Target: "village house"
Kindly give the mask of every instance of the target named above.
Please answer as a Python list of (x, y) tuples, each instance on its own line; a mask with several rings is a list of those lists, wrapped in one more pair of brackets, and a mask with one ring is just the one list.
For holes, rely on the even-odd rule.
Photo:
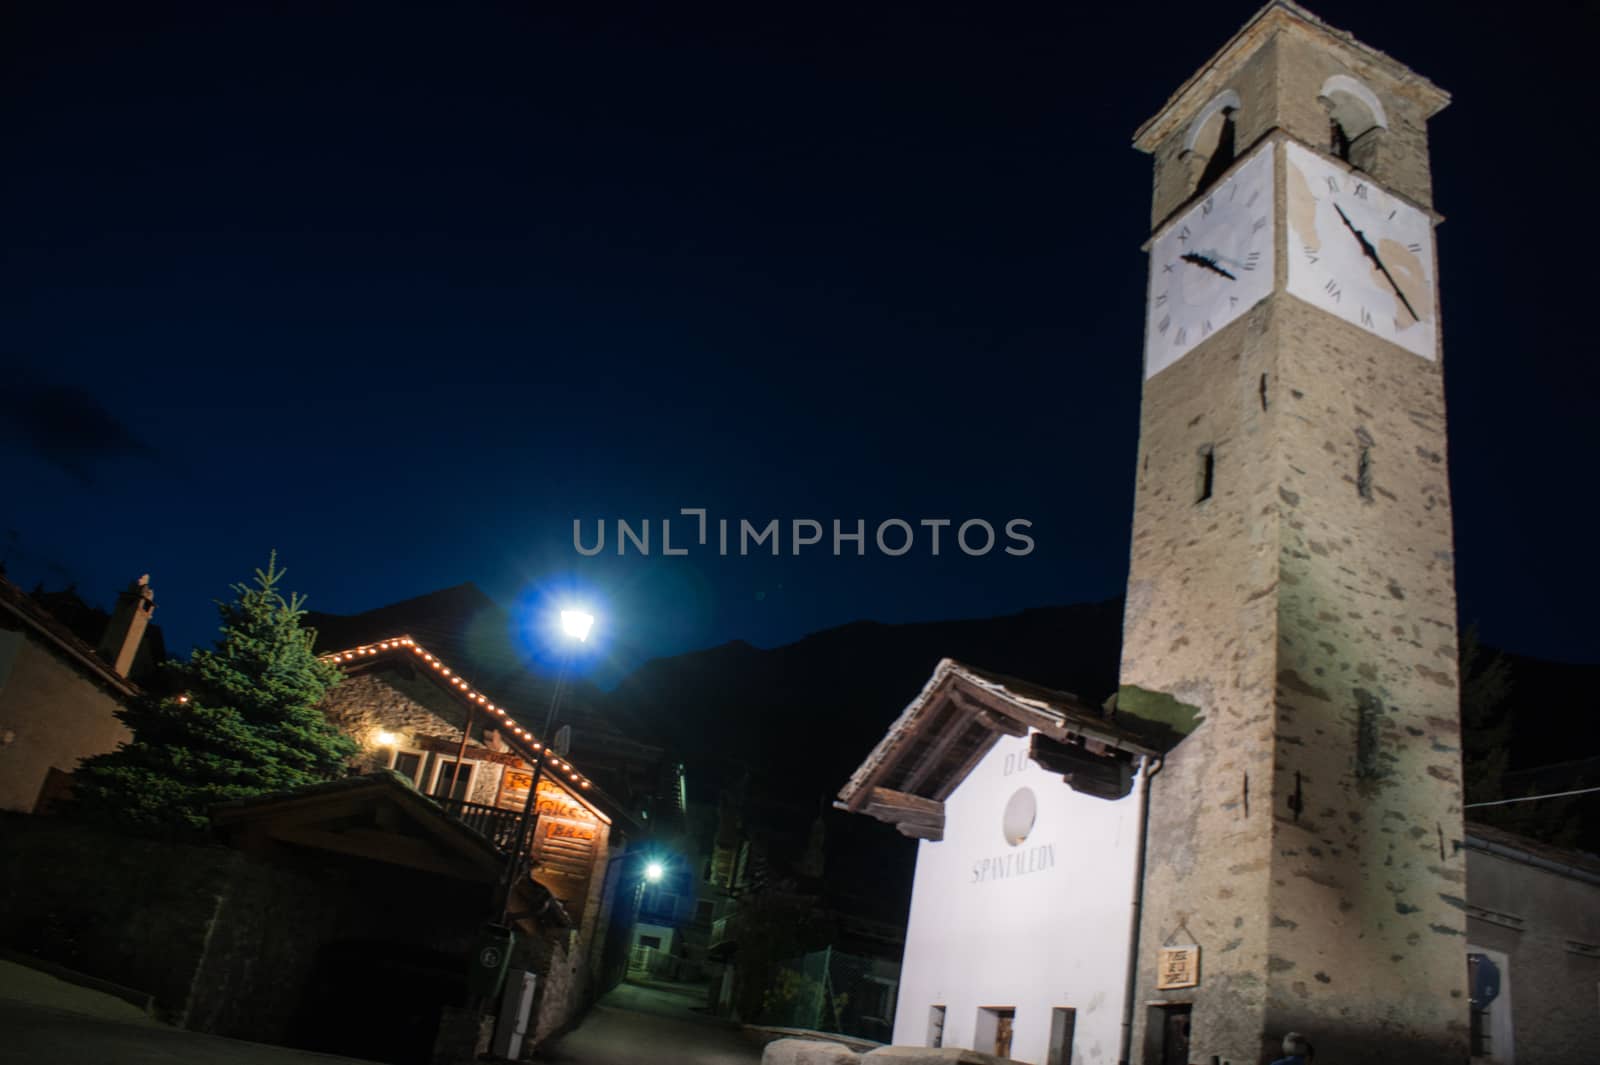
[[(61, 792), (65, 781), (85, 757), (110, 751), (129, 738), (129, 731), (115, 716), (116, 710), (140, 691), (130, 676), (148, 659), (145, 637), (155, 603), (148, 577), (141, 577), (122, 592), (109, 619), (72, 598), (80, 631), (6, 579), (0, 576), (0, 810), (31, 812)], [(88, 626), (101, 631), (96, 645), (82, 633)]]
[(531, 810), (519, 887), (531, 887), (541, 899), (533, 911), (519, 915), (540, 933), (528, 961), (539, 977), (527, 1038), (534, 1044), (573, 1021), (596, 995), (618, 978), (641, 871), (627, 841), (643, 827), (576, 765), (518, 722), (536, 708), (508, 708), (461, 677), (450, 664), (408, 635), (395, 636), (323, 655), (346, 675), (324, 703), (327, 716), (361, 746), (353, 771), (392, 773), (446, 814), (490, 843), (503, 863), (516, 847), (524, 809)]

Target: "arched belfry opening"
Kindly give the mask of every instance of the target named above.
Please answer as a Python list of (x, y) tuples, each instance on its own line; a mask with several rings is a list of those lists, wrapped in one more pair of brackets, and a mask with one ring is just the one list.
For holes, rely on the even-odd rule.
[(1183, 150), (1180, 157), (1188, 168), (1192, 194), (1198, 194), (1215, 182), (1233, 163), (1236, 155), (1235, 114), (1241, 106), (1238, 94), (1230, 89), (1219, 94), (1210, 101), (1192, 121), (1185, 137)]
[(1362, 170), (1371, 171), (1378, 155), (1378, 149), (1387, 130), (1387, 119), (1381, 103), (1375, 94), (1359, 81), (1346, 75), (1334, 75), (1327, 79), (1319, 93), (1319, 100), (1328, 112), (1330, 121), (1329, 150), (1334, 156)]

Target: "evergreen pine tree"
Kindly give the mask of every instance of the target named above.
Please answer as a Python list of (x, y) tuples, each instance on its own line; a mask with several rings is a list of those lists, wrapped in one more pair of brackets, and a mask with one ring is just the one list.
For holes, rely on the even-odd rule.
[(313, 655), (314, 632), (302, 626), (304, 598), (278, 591), (285, 572), (277, 567), (274, 551), (265, 570), (256, 570), (254, 584), (234, 584), (235, 601), (218, 604), (222, 631), (213, 650), (196, 649), (187, 663), (170, 665), (177, 694), (140, 696), (117, 713), (134, 737), (115, 751), (85, 760), (76, 775), (74, 790), (79, 811), (98, 820), (204, 832), (210, 807), (218, 802), (288, 789), (337, 777), (357, 748), (354, 743), (329, 722), (318, 706), (340, 677), (339, 671)]

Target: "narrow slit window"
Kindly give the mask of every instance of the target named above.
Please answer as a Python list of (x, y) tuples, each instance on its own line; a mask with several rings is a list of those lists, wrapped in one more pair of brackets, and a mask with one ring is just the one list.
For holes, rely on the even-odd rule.
[(1374, 694), (1358, 688), (1355, 692), (1357, 708), (1356, 763), (1356, 776), (1363, 779), (1376, 779), (1382, 775), (1379, 763), (1379, 736), (1383, 704)]
[(1266, 411), (1269, 405), (1268, 396), (1268, 375), (1264, 373), (1260, 376), (1259, 387), (1260, 404), (1262, 410)]
[(1363, 500), (1373, 501), (1372, 467), (1371, 446), (1362, 446), (1359, 453), (1357, 475), (1356, 481), (1358, 493)]
[(1196, 497), (1196, 502), (1204, 502), (1212, 497), (1214, 488), (1215, 462), (1214, 446), (1206, 445), (1199, 453), (1199, 466)]

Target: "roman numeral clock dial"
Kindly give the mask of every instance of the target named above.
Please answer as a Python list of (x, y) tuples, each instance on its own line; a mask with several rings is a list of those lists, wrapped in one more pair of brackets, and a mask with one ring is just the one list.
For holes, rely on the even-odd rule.
[(1270, 294), (1274, 282), (1273, 152), (1267, 144), (1158, 233), (1151, 245), (1151, 275), (1146, 337), (1145, 379), (1159, 373)]
[(1287, 145), (1286, 186), (1288, 257), (1288, 293), (1429, 360), (1436, 358), (1437, 334), (1431, 218), (1423, 211), (1376, 186), (1365, 176), (1293, 143)]

